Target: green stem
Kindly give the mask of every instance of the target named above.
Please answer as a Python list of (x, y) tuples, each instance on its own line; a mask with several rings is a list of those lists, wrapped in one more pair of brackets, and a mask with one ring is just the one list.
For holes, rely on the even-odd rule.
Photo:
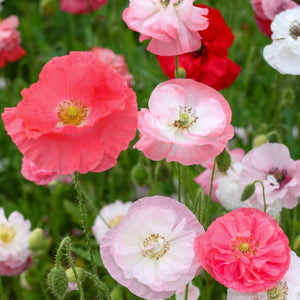
[(88, 273), (85, 269), (84, 272), (84, 274), (91, 279), (94, 280), (97, 285), (102, 292), (104, 292), (105, 295), (107, 299), (112, 300), (112, 299), (109, 292), (107, 288), (103, 282), (102, 282), (94, 275), (89, 272)]
[(84, 292), (82, 287), (82, 283), (78, 276), (77, 271), (72, 259), (71, 254), (71, 239), (68, 237), (66, 245), (66, 255), (69, 263), (74, 274), (76, 280), (77, 288), (78, 286), (78, 291), (80, 295), (80, 300), (84, 300), (85, 299)]
[(178, 202), (182, 203), (181, 202), (181, 194), (182, 178), (182, 167), (180, 163), (177, 163), (178, 173)]
[(185, 298), (183, 299), (188, 300), (189, 284), (190, 283), (186, 284), (185, 291)]
[(262, 188), (263, 195), (264, 207), (264, 212), (266, 212), (267, 206), (266, 204), (265, 191), (263, 182), (260, 180), (256, 180), (252, 183), (254, 184), (257, 183), (257, 182), (261, 184)]
[(175, 78), (179, 78), (179, 70), (178, 61), (178, 57), (176, 54), (175, 59)]
[(2, 277), (0, 275), (0, 299), (7, 300), (8, 299), (5, 293), (4, 292), (2, 281)]
[(268, 139), (272, 136), (276, 136), (278, 143), (282, 143), (282, 139), (280, 135), (276, 130), (274, 130), (270, 131), (270, 132), (266, 134), (267, 139), (270, 140)]
[(96, 267), (92, 250), (92, 245), (89, 232), (88, 230), (88, 226), (86, 210), (85, 205), (82, 198), (82, 192), (80, 187), (78, 170), (75, 173), (75, 181), (74, 181), (77, 194), (78, 203), (80, 212), (81, 220), (82, 225), (86, 241), (88, 248), (91, 264), (92, 271), (95, 275), (97, 274)]
[(60, 265), (60, 261), (62, 254), (63, 249), (65, 245), (65, 244), (69, 238), (71, 237), (67, 236), (60, 242), (59, 248), (58, 246), (56, 257), (56, 262), (55, 260), (56, 267), (59, 267)]
[(207, 226), (210, 219), (211, 209), (212, 196), (213, 186), (213, 181), (216, 167), (217, 157), (216, 157), (214, 161), (213, 168), (212, 167), (212, 172), (210, 184), (210, 188), (208, 201), (207, 210), (207, 217), (206, 221), (207, 220), (206, 224)]

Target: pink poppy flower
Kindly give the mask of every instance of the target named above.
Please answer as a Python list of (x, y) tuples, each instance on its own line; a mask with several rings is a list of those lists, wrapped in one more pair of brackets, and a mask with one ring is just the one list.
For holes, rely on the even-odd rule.
[[(227, 151), (230, 153), (232, 162), (230, 168), (225, 172), (220, 172), (216, 166), (213, 183), (212, 200), (219, 203), (223, 206), (228, 210), (233, 210), (243, 206), (244, 202), (240, 201), (241, 193), (239, 181), (241, 168), (241, 162), (244, 156), (244, 149), (236, 148), (231, 151)], [(195, 180), (198, 184), (200, 184), (206, 194), (209, 195), (211, 178), (212, 174), (213, 164), (209, 164), (208, 168), (198, 176)]]
[(93, 11), (97, 10), (100, 6), (102, 6), (106, 4), (108, 0), (60, 0), (60, 7), (62, 11), (68, 12), (74, 14), (82, 14), (89, 13), (91, 9)]
[(100, 61), (90, 52), (72, 52), (68, 55), (54, 58), (44, 66), (40, 74), (39, 81), (29, 88), (22, 91), (23, 100), (14, 108), (6, 108), (2, 116), (6, 130), (26, 159), (32, 161), (40, 168), (55, 172), (61, 175), (66, 175), (77, 171), (81, 173), (92, 172), (100, 172), (108, 169), (115, 165), (120, 151), (127, 149), (129, 142), (135, 137), (137, 121), (137, 106), (135, 93), (127, 85), (124, 79), (107, 64)]
[(223, 151), (226, 146), (228, 141), (233, 135), (233, 128), (231, 124), (231, 111), (228, 103), (222, 95), (215, 90), (203, 84), (190, 79), (173, 79), (165, 82), (157, 86), (152, 93), (149, 100), (149, 109), (141, 109), (138, 116), (138, 129), (140, 132), (140, 139), (134, 147), (143, 152), (145, 156), (153, 160), (161, 160), (165, 158), (167, 162), (172, 161), (176, 161), (184, 165), (200, 164), (214, 157)]
[(19, 26), (19, 20), (17, 16), (11, 16), (5, 19), (0, 20), (0, 68), (4, 68), (7, 62), (13, 62), (18, 60), (23, 57), (26, 53), (24, 49), (20, 45), (21, 41), (20, 32), (15, 29)]
[(190, 210), (184, 205), (171, 198), (160, 196), (142, 198), (132, 204), (127, 213), (118, 224), (105, 234), (101, 241), (100, 248), (101, 257), (104, 264), (111, 276), (121, 284), (127, 287), (131, 292), (140, 297), (148, 299), (153, 299), (168, 298), (175, 293), (178, 288), (188, 283), (203, 270), (202, 269), (196, 259), (193, 247), (195, 237), (204, 233), (204, 229)]
[(259, 28), (262, 32), (264, 34), (268, 37), (271, 37), (272, 32), (270, 26), (276, 15), (285, 10), (291, 8), (293, 8), (299, 5), (297, 1), (291, 0), (251, 0), (251, 2), (253, 9), (255, 13), (255, 17), (257, 24)]
[(132, 86), (133, 76), (130, 74), (125, 61), (125, 57), (121, 55), (116, 55), (112, 50), (105, 48), (95, 47), (91, 49), (91, 52), (96, 55), (96, 57), (101, 61), (110, 64), (116, 72), (126, 79), (128, 86), (130, 87)]
[(277, 282), (283, 278), (289, 266), (290, 260), (290, 251), (288, 238), (275, 220), (269, 215), (255, 208), (240, 208), (218, 218), (210, 225), (205, 234), (196, 238), (194, 247), (197, 258), (203, 268), (222, 284), (227, 287), (243, 293), (253, 292), (258, 292), (273, 288)]
[(197, 32), (207, 28), (208, 24), (208, 19), (204, 17), (208, 12), (208, 10), (193, 5), (194, 0), (130, 0), (130, 6), (123, 11), (123, 19), (129, 28), (140, 33), (140, 42), (152, 38), (147, 49), (154, 54), (166, 56), (177, 55), (189, 52), (195, 51), (201, 47), (201, 35)]
[(227, 300), (267, 300), (271, 299), (284, 300), (296, 300), (300, 299), (300, 282), (299, 278), (300, 266), (300, 259), (295, 252), (291, 251), (291, 259), (289, 268), (284, 277), (278, 282), (276, 284), (273, 288), (268, 290), (256, 293), (240, 293), (232, 289), (228, 289)]
[[(294, 208), (298, 203), (297, 199), (300, 194), (300, 160), (294, 161), (290, 156), (289, 150), (285, 145), (276, 143), (267, 143), (251, 150), (251, 151), (246, 154), (242, 162), (242, 168), (240, 176), (240, 183), (242, 188), (256, 180), (261, 180), (264, 184), (266, 200), (267, 205), (271, 205), (278, 200), (281, 206), (287, 208)], [(249, 200), (257, 201), (263, 205), (262, 187), (257, 184), (255, 193)]]
[(29, 247), (29, 240), (30, 230), (31, 224), (29, 220), (24, 220), (23, 215), (16, 211), (15, 211), (9, 215), (8, 220), (5, 216), (3, 208), (0, 208), (0, 276), (14, 276), (19, 274), (28, 268), (32, 264), (32, 260), (31, 253)]

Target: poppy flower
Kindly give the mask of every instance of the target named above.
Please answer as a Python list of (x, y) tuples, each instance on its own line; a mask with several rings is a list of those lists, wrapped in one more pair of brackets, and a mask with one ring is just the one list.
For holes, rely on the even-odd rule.
[[(206, 29), (201, 31), (202, 43), (201, 47), (195, 51), (183, 54), (178, 56), (178, 64), (179, 68), (183, 68), (185, 73), (185, 78), (190, 78), (203, 83), (212, 87), (215, 89), (220, 90), (225, 88), (232, 84), (242, 69), (235, 63), (228, 58), (228, 53), (227, 49), (232, 45), (234, 38), (230, 28), (226, 24), (224, 19), (218, 10), (204, 5), (195, 5), (200, 8), (208, 9), (207, 17), (209, 21), (209, 25)], [(156, 56), (163, 71), (170, 79), (175, 78), (175, 57), (171, 56)]]
[(19, 20), (17, 16), (11, 16), (5, 19), (0, 20), (0, 68), (4, 68), (7, 62), (13, 62), (18, 60), (24, 56), (26, 52), (20, 45), (21, 41), (20, 32), (15, 29), (19, 26)]
[(80, 173), (93, 172), (102, 172), (114, 166), (121, 151), (127, 149), (130, 141), (135, 137), (137, 122), (137, 106), (135, 93), (128, 87), (125, 79), (113, 70), (110, 65), (102, 62), (89, 52), (72, 52), (68, 55), (54, 58), (44, 66), (39, 77), (39, 81), (21, 92), (23, 98), (16, 107), (6, 108), (2, 116), (6, 130), (26, 159), (35, 163), (37, 167), (64, 175), (70, 174), (76, 171)]
[(140, 132), (140, 140), (136, 143), (134, 147), (143, 152), (145, 156), (153, 160), (157, 160), (176, 161), (184, 165), (200, 164), (214, 157), (222, 152), (233, 135), (233, 128), (231, 124), (231, 112), (229, 104), (221, 94), (208, 86), (190, 79), (174, 79), (165, 82), (157, 86), (152, 93), (149, 100), (149, 109), (142, 109), (138, 114), (138, 129)]
[(253, 208), (239, 208), (218, 218), (210, 225), (205, 233), (195, 239), (195, 244), (194, 249), (198, 260), (202, 267), (209, 273), (219, 282), (225, 286), (242, 293), (254, 293), (264, 291), (273, 288), (279, 280), (283, 278), (289, 268), (291, 255), (290, 254), (289, 240), (276, 221), (268, 214), (260, 210)]
[(60, 7), (62, 11), (68, 12), (74, 14), (84, 14), (88, 13), (92, 10), (93, 11), (97, 10), (100, 6), (102, 6), (106, 4), (108, 0), (60, 0)]
[(197, 50), (202, 44), (200, 34), (197, 32), (205, 29), (208, 25), (208, 21), (206, 17), (207, 10), (193, 5), (194, 0), (161, 0), (157, 1), (149, 0), (130, 0), (129, 7), (124, 10), (123, 15), (123, 19), (129, 28), (140, 33), (140, 42), (152, 38), (147, 48), (151, 53), (159, 55), (176, 55)]

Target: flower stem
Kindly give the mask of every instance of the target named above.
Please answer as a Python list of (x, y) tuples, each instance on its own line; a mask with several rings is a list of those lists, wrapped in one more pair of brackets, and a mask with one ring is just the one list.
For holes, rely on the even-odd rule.
[(186, 284), (185, 291), (185, 298), (183, 299), (188, 300), (189, 284), (190, 283)]
[(261, 184), (262, 188), (263, 195), (264, 207), (264, 212), (266, 212), (267, 206), (266, 204), (265, 191), (263, 182), (260, 180), (256, 180), (252, 183), (254, 184), (258, 182)]
[(4, 291), (2, 282), (2, 278), (0, 275), (0, 299), (7, 300), (8, 299), (5, 294)]
[(175, 78), (179, 78), (179, 70), (178, 61), (178, 57), (176, 54), (175, 59)]
[(207, 220), (206, 224), (208, 227), (209, 218), (210, 220), (211, 206), (212, 196), (213, 186), (213, 182), (215, 171), (217, 159), (217, 156), (214, 161), (213, 167), (212, 169), (212, 173), (211, 177), (210, 186), (209, 196), (208, 200), (207, 211), (206, 215), (207, 217), (206, 222)]
[(178, 202), (182, 203), (181, 202), (181, 194), (182, 178), (182, 170), (181, 166), (182, 167), (180, 163), (177, 163), (178, 173)]
[(80, 187), (78, 170), (75, 173), (75, 181), (74, 179), (75, 186), (77, 193), (78, 203), (80, 212), (81, 220), (82, 225), (86, 241), (88, 248), (91, 264), (91, 266), (93, 274), (97, 275), (96, 266), (94, 261), (94, 257), (92, 251), (92, 245), (89, 232), (88, 230), (88, 226), (86, 210), (85, 205), (82, 198), (82, 192)]

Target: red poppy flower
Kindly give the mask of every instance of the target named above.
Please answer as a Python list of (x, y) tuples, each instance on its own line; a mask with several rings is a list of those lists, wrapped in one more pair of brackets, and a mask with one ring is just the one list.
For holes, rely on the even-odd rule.
[[(207, 16), (209, 20), (209, 25), (207, 29), (201, 31), (202, 41), (202, 45), (200, 49), (194, 52), (183, 54), (178, 56), (178, 60), (179, 68), (183, 68), (186, 73), (186, 78), (190, 78), (210, 86), (218, 90), (224, 89), (234, 81), (240, 72), (241, 68), (227, 57), (228, 53), (227, 49), (233, 44), (234, 36), (230, 29), (226, 24), (224, 19), (218, 10), (202, 5), (195, 5), (204, 8), (208, 8), (209, 12)], [(174, 56), (156, 56), (163, 71), (170, 79), (175, 77), (175, 60)]]

